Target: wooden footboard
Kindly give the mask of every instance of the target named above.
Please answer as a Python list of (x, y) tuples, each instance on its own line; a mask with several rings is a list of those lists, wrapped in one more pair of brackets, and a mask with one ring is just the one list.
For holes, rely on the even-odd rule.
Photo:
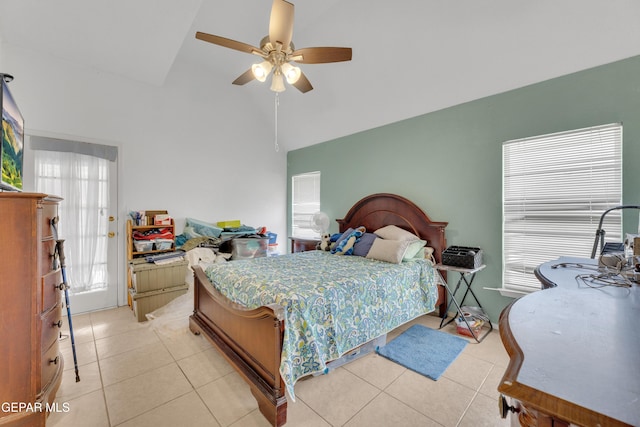
[(194, 267), (194, 312), (190, 319), (190, 330), (196, 334), (202, 333), (224, 356), (245, 380), (249, 385), (263, 415), (275, 426), (280, 426), (286, 423), (286, 410), (287, 404), (284, 385), (279, 373), (284, 327), (284, 321), (279, 313), (283, 310), (276, 305), (250, 310), (236, 304), (231, 303), (211, 285), (205, 273), (198, 267)]

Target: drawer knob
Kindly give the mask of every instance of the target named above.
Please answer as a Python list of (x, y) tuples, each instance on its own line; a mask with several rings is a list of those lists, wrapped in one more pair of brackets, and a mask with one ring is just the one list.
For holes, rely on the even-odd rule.
[(55, 359), (50, 359), (49, 364), (53, 364), (57, 365), (59, 360), (59, 356), (56, 356)]
[(502, 419), (507, 418), (509, 411), (516, 413), (520, 412), (520, 409), (509, 405), (506, 398), (503, 394), (500, 394), (498, 401), (499, 411)]
[(54, 322), (52, 323), (52, 327), (56, 327), (61, 328), (63, 324), (62, 320), (61, 319), (57, 321), (59, 322)]

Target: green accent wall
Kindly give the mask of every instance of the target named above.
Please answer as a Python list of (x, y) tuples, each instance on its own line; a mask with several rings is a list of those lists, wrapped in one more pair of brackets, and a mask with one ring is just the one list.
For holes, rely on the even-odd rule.
[[(419, 205), (433, 221), (448, 221), (446, 232), (448, 244), (482, 247), (487, 268), (478, 274), (473, 285), (479, 299), (493, 322), (498, 322), (500, 311), (513, 300), (482, 287), (501, 288), (502, 214), (502, 143), (508, 140), (616, 122), (623, 122), (623, 204), (640, 204), (640, 56), (638, 56), (470, 102), (293, 151), (288, 152), (288, 201), (290, 207), (291, 175), (312, 171), (321, 171), (321, 209), (332, 218), (341, 218), (357, 200), (372, 193), (387, 192), (399, 194)], [(635, 232), (638, 221), (637, 213), (625, 215), (624, 232)], [(549, 260), (562, 255), (549, 248)], [(457, 280), (457, 274), (450, 274), (450, 279)], [(335, 222), (330, 232), (338, 231)]]

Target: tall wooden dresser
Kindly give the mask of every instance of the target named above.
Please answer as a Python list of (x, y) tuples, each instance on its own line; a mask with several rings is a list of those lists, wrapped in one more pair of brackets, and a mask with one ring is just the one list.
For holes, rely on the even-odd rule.
[(61, 325), (61, 297), (60, 286), (62, 279), (60, 268), (54, 269), (53, 256), (55, 245), (50, 220), (57, 215), (60, 198), (43, 194), (31, 193), (1, 192), (0, 197), (0, 291), (2, 298), (0, 309), (0, 417), (0, 426), (44, 426), (49, 408), (54, 408), (53, 401), (62, 379), (63, 361), (58, 345), (59, 329)]

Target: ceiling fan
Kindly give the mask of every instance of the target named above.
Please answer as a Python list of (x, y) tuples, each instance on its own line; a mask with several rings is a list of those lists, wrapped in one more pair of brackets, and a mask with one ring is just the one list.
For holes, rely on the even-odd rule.
[(235, 80), (232, 84), (243, 85), (255, 79), (263, 83), (272, 71), (271, 90), (275, 92), (281, 92), (285, 90), (284, 79), (303, 93), (305, 93), (313, 89), (311, 84), (300, 68), (291, 64), (293, 62), (304, 64), (331, 63), (352, 60), (352, 49), (341, 47), (315, 47), (295, 49), (292, 39), (294, 18), (294, 5), (284, 0), (274, 0), (271, 11), (268, 35), (260, 41), (260, 49), (245, 43), (222, 37), (201, 32), (196, 32), (196, 38), (210, 43), (259, 56), (264, 60), (254, 65)]

